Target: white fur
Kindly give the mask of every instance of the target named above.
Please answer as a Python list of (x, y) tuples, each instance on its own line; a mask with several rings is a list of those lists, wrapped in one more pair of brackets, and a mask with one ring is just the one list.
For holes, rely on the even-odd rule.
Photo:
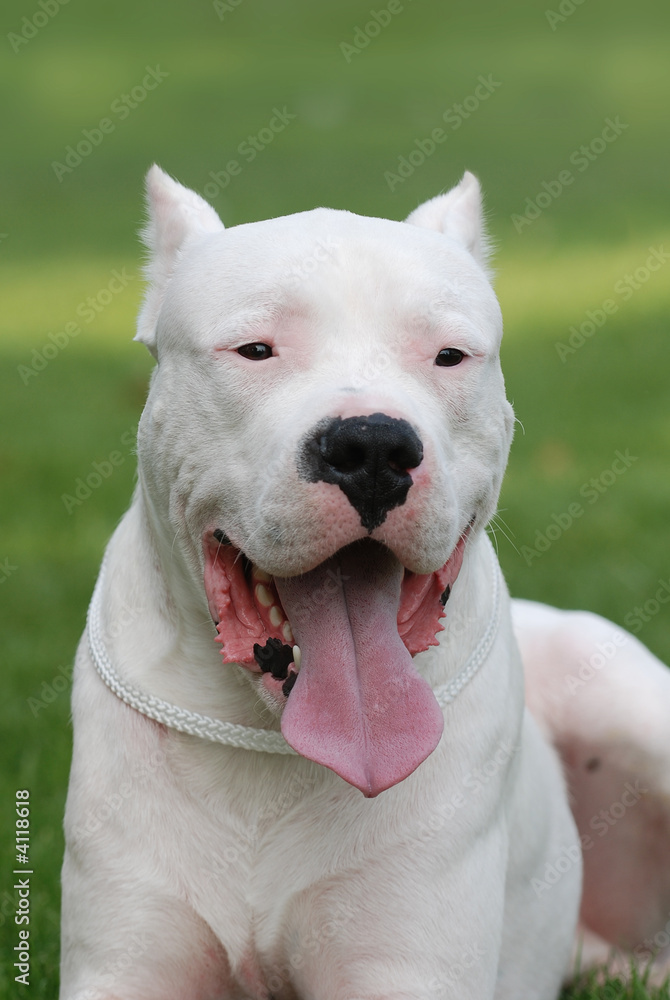
[(480, 187), (477, 178), (467, 170), (460, 183), (448, 192), (437, 196), (421, 205), (409, 215), (406, 221), (411, 224), (436, 230), (464, 245), (482, 267), (487, 271), (491, 252), (491, 243), (484, 226)]
[(201, 235), (222, 230), (223, 224), (212, 207), (196, 194), (175, 181), (154, 165), (149, 171), (146, 178), (147, 196), (151, 207), (150, 218), (147, 225), (142, 231), (142, 239), (150, 253), (150, 261), (146, 269), (148, 288), (138, 319), (138, 328), (135, 340), (143, 342), (155, 357), (155, 342), (156, 324), (168, 282), (179, 258), (186, 246)]
[[(445, 734), (437, 749), (409, 778), (371, 800), (330, 771), (300, 757), (282, 757), (223, 747), (166, 730), (122, 704), (100, 681), (83, 642), (77, 656), (73, 697), (74, 753), (66, 816), (67, 847), (63, 873), (62, 1000), (211, 1000), (238, 997), (317, 1000), (460, 998), (464, 1000), (553, 1000), (569, 963), (580, 896), (581, 867), (578, 860), (547, 893), (532, 885), (577, 837), (557, 757), (524, 707), (523, 676), (505, 593), (502, 626), (486, 664), (445, 714)], [(139, 481), (133, 502), (110, 543), (104, 609), (107, 650), (124, 679), (163, 699), (223, 720), (278, 728), (278, 709), (244, 669), (222, 665), (203, 587), (202, 533), (219, 524), (259, 567), (287, 576), (316, 565), (359, 534), (345, 498), (336, 502), (337, 516), (325, 526), (318, 500), (296, 473), (295, 452), (302, 435), (324, 415), (386, 412), (407, 418), (421, 433), (429, 475), (418, 499), (393, 510), (375, 533), (414, 572), (431, 572), (446, 562), (472, 509), (478, 516), (438, 645), (415, 657), (416, 666), (434, 687), (456, 675), (488, 624), (491, 568), (484, 527), (495, 508), (513, 423), (499, 367), (500, 313), (484, 273), (479, 186), (470, 174), (453, 193), (423, 205), (409, 219), (415, 226), (324, 210), (224, 230), (210, 207), (154, 167), (148, 177), (150, 282), (137, 333), (159, 359), (139, 432)], [(235, 346), (272, 337), (281, 348), (275, 363), (242, 363)], [(437, 370), (430, 359), (445, 345), (473, 352), (462, 367)]]

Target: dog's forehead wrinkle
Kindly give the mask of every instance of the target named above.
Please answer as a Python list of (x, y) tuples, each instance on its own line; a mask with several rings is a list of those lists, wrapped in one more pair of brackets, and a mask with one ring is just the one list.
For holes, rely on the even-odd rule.
[(283, 320), (299, 315), (299, 310), (287, 299), (282, 300), (262, 302), (248, 305), (244, 304), (239, 308), (234, 308), (223, 316), (216, 315), (211, 318), (208, 332), (218, 340), (226, 341), (231, 338), (235, 340), (252, 339), (256, 337), (270, 336), (272, 329)]

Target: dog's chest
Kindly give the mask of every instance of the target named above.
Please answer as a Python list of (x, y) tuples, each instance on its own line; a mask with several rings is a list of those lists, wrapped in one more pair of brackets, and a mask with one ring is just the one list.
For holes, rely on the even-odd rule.
[[(196, 914), (206, 923), (221, 944), (233, 978), (248, 996), (290, 998), (294, 955), (311, 957), (321, 951), (333, 934), (340, 934), (358, 920), (359, 904), (347, 898), (346, 882), (368, 868), (371, 858), (386, 854), (392, 869), (394, 852), (408, 853), (405, 842), (415, 846), (420, 831), (409, 827), (401, 834), (391, 816), (390, 801), (366, 799), (330, 772), (299, 759), (283, 760), (241, 752), (234, 768), (222, 765), (228, 755), (202, 744), (197, 749), (198, 761), (175, 761), (175, 769), (184, 768), (183, 802), (172, 810), (172, 829), (164, 832), (161, 854), (167, 867), (180, 872), (181, 887)], [(319, 916), (305, 918), (305, 909), (318, 909)], [(166, 850), (168, 835), (172, 848)]]
[[(181, 886), (195, 912), (208, 924), (225, 949), (232, 967), (246, 983), (258, 981), (262, 956), (274, 951), (277, 946), (274, 914), (281, 913), (299, 887), (298, 880), (308, 886), (319, 879), (330, 862), (318, 846), (327, 836), (328, 820), (319, 821), (314, 794), (324, 782), (343, 784), (328, 771), (301, 759), (238, 751), (202, 743), (188, 746), (188, 755), (183, 755), (178, 738), (168, 768), (178, 784), (181, 805), (173, 800), (170, 828), (162, 833), (161, 856), (165, 870), (178, 871)], [(354, 791), (347, 787), (344, 794), (349, 795)]]

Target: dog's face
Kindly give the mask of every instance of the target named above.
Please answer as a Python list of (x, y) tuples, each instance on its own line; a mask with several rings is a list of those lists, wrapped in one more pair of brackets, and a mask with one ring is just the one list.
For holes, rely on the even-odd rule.
[[(158, 359), (139, 437), (140, 478), (164, 540), (178, 545), (218, 627), (225, 661), (245, 664), (267, 702), (283, 713), (282, 730), (298, 751), (323, 762), (371, 795), (406, 775), (435, 747), (442, 725), (432, 694), (411, 665), (411, 655), (434, 642), (444, 601), (458, 573), (469, 533), (482, 530), (494, 511), (511, 438), (512, 420), (498, 360), (502, 318), (484, 269), (479, 186), (470, 174), (451, 192), (420, 207), (405, 224), (323, 209), (225, 230), (211, 207), (153, 167), (149, 176), (151, 281), (137, 333)], [(417, 750), (397, 756), (410, 734)], [(390, 677), (394, 697), (379, 697)], [(381, 756), (368, 750), (375, 741), (384, 747)]]

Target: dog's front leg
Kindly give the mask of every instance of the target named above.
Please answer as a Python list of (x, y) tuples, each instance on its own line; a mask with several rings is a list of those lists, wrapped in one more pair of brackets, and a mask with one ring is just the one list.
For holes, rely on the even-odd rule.
[(103, 857), (77, 858), (66, 852), (63, 874), (63, 893), (61, 979), (60, 1000), (227, 1000), (241, 996), (231, 976), (227, 953), (208, 925), (196, 914), (183, 898), (161, 891), (148, 878), (143, 880), (129, 864), (129, 875), (113, 869), (110, 859), (115, 850), (111, 846)]

